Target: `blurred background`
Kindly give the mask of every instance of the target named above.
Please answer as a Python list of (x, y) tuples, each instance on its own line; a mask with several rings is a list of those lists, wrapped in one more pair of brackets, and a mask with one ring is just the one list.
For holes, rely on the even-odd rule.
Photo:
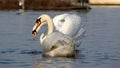
[[(120, 0), (0, 0), (0, 68), (120, 68), (120, 29)], [(54, 58), (42, 57), (42, 51), (39, 42), (39, 37), (41, 32), (44, 32), (45, 29), (41, 30), (38, 34), (37, 40), (33, 40), (32, 35), (32, 28), (35, 23), (38, 16), (42, 14), (47, 14), (51, 16), (52, 18), (56, 16), (57, 15), (62, 14), (64, 13), (76, 14), (80, 16), (81, 16), (81, 26), (86, 30), (85, 35), (82, 40), (82, 42), (79, 48), (77, 48), (78, 50), (77, 54), (75, 58)]]
[(120, 0), (53, 0), (55, 1), (51, 0), (0, 0), (0, 10), (5, 10), (16, 9), (20, 9), (22, 5), (23, 7), (24, 5), (24, 9), (28, 10), (26, 9), (35, 10), (47, 9), (51, 10), (49, 9), (54, 9), (58, 10), (63, 9), (82, 9), (80, 8), (85, 9), (87, 9), (85, 8), (89, 9), (91, 5), (120, 5)]
[(85, 4), (88, 3), (88, 0), (53, 0), (55, 1), (51, 0), (0, 0), (0, 9), (9, 9), (7, 10), (14, 9), (19, 9), (20, 7), (20, 2), (25, 4), (21, 4), (25, 6), (25, 9), (31, 9), (35, 10), (46, 9), (64, 9), (79, 8), (86, 8), (87, 5)]

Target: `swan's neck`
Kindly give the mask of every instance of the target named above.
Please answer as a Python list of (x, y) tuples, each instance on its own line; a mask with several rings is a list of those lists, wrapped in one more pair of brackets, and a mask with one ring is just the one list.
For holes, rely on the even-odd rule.
[(44, 32), (40, 37), (40, 43), (43, 44), (44, 39), (45, 41), (46, 36), (53, 32), (54, 30), (54, 28), (52, 18), (47, 15), (46, 15), (42, 18), (45, 18), (45, 21), (48, 26), (48, 30), (47, 35), (44, 35)]
[(47, 35), (53, 32), (54, 30), (53, 22), (51, 18), (49, 16), (45, 18), (47, 19), (46, 20), (48, 25), (48, 31)]

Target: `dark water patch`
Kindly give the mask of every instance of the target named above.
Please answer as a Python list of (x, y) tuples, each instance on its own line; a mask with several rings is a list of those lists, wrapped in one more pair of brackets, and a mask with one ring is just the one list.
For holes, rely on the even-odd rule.
[(35, 55), (41, 54), (41, 51), (31, 50), (24, 50), (20, 51), (20, 54), (24, 54)]
[(19, 50), (17, 49), (15, 49), (9, 48), (5, 50), (1, 50), (0, 53), (4, 54), (9, 53), (15, 53), (15, 52)]
[(0, 64), (11, 64), (12, 61), (13, 63), (13, 60), (9, 59), (2, 59), (1, 61), (0, 59)]
[(19, 64), (21, 65), (16, 65), (19, 66), (23, 67), (26, 66), (33, 66), (30, 64)]
[(0, 61), (0, 64), (22, 64), (20, 63), (25, 64), (23, 62), (19, 62), (11, 61), (13, 62), (4, 61)]
[(24, 50), (17, 49), (7, 48), (9, 49), (1, 50), (0, 49), (0, 53), (3, 54), (14, 54), (12, 53), (19, 54), (23, 54), (34, 55), (38, 55), (42, 53), (41, 51), (31, 50), (26, 50), (28, 49)]
[(20, 61), (8, 59), (2, 59), (4, 60), (0, 60), (0, 65), (13, 65), (21, 67), (32, 66), (30, 63), (27, 63), (23, 61)]
[(0, 64), (24, 64), (24, 62), (11, 60), (7, 59), (8, 60), (5, 59), (4, 61), (4, 59), (0, 61)]

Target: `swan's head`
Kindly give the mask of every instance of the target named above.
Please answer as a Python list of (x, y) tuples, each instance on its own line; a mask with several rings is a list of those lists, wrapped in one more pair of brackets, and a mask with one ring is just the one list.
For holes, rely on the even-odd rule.
[(45, 24), (45, 21), (43, 17), (41, 16), (39, 16), (36, 21), (36, 24), (34, 26), (32, 32), (34, 41), (36, 39), (37, 33), (43, 24)]
[(36, 20), (36, 24), (34, 26), (32, 31), (33, 37), (34, 41), (35, 40), (37, 35), (38, 29), (41, 24), (41, 20), (40, 19), (42, 18), (40, 18)]
[(36, 23), (33, 28), (32, 32), (33, 36), (33, 39), (36, 39), (37, 33), (43, 25), (48, 23), (50, 21), (46, 21), (50, 18), (47, 14), (43, 14), (41, 15), (37, 18)]

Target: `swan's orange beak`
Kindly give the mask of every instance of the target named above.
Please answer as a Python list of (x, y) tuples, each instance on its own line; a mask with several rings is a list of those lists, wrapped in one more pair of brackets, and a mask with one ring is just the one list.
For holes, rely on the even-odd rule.
[(35, 41), (37, 34), (37, 32), (35, 31), (33, 31), (33, 38)]
[(34, 27), (36, 28), (32, 31), (33, 37), (34, 41), (35, 40), (37, 35), (37, 31), (36, 31), (40, 25), (41, 23), (40, 19), (38, 19), (37, 18), (36, 23)]

